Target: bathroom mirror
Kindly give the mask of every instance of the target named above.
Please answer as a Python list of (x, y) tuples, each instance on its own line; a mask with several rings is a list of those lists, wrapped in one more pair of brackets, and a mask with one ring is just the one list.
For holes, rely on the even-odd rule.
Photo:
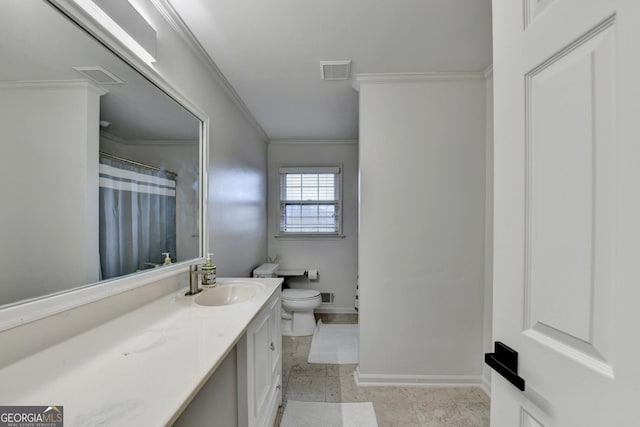
[(3, 0), (0, 18), (0, 133), (2, 151), (0, 158), (0, 306), (11, 305), (133, 274), (144, 274), (148, 269), (163, 268), (164, 261), (179, 262), (201, 257), (200, 208), (201, 121), (45, 0)]

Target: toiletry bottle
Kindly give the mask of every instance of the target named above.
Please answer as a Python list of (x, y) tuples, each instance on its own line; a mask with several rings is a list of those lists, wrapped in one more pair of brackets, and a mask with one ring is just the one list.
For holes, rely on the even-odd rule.
[(212, 263), (212, 259), (213, 253), (209, 253), (207, 258), (205, 262), (201, 268), (202, 272), (202, 279), (201, 283), (203, 287), (214, 287), (216, 284), (216, 266)]
[(161, 254), (165, 256), (163, 265), (168, 265), (172, 264), (172, 261), (170, 257), (170, 253), (168, 251), (167, 253), (163, 253)]

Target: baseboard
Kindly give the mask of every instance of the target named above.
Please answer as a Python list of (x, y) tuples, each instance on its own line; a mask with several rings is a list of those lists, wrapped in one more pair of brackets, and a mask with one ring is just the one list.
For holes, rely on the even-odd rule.
[(322, 314), (322, 313), (345, 314), (356, 314), (359, 312), (354, 309), (354, 307), (326, 307), (321, 305), (321, 306), (315, 309), (314, 312)]
[(487, 394), (487, 396), (491, 397), (491, 373), (487, 371), (487, 374), (482, 376), (482, 382), (481, 387), (486, 394)]
[(482, 376), (464, 375), (399, 375), (377, 374), (361, 374), (359, 370), (359, 366), (357, 366), (354, 375), (355, 382), (359, 386), (475, 386), (483, 388)]

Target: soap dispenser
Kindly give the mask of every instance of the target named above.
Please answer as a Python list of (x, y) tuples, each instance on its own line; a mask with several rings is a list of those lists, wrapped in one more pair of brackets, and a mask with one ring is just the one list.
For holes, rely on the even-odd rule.
[(172, 261), (170, 257), (170, 253), (169, 252), (163, 253), (161, 254), (165, 256), (163, 265), (168, 265), (172, 264)]
[(204, 263), (201, 268), (202, 273), (202, 277), (201, 284), (203, 288), (210, 288), (216, 286), (216, 266), (212, 263), (212, 259), (213, 253), (209, 253)]

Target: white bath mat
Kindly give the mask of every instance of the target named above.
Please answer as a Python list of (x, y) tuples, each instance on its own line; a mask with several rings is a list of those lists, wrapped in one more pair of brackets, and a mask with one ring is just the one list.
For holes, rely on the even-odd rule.
[(286, 404), (284, 414), (281, 422), (280, 427), (376, 427), (378, 426), (372, 402), (344, 403), (314, 402), (304, 402), (292, 400), (288, 400)]
[(314, 332), (307, 363), (337, 364), (356, 364), (359, 360), (359, 326), (356, 324), (323, 324), (320, 320)]

